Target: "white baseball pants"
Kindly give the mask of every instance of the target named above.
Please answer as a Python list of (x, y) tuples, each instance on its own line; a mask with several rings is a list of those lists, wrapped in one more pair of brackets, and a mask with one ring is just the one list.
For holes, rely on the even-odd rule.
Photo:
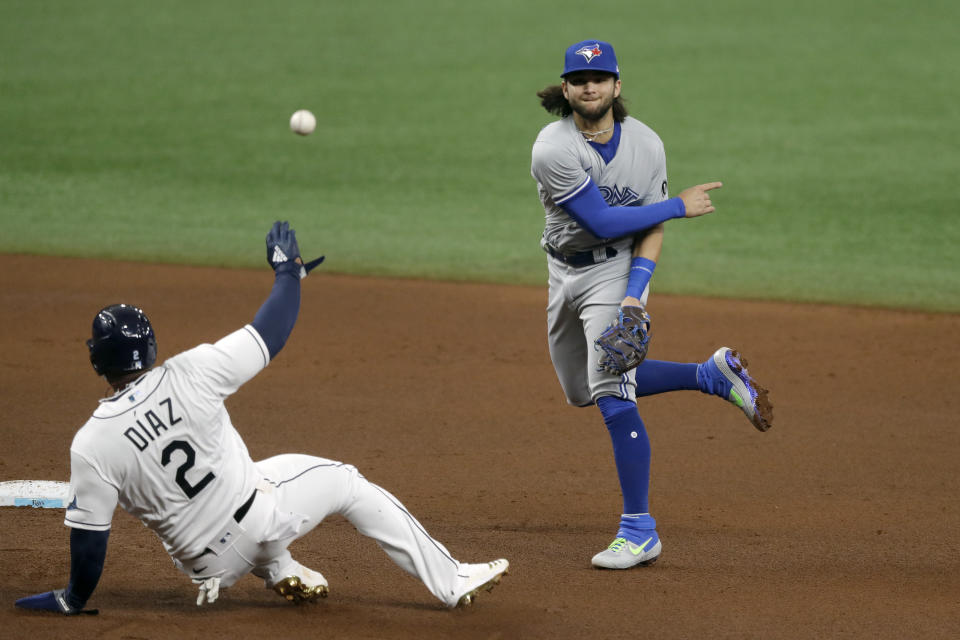
[(330, 514), (341, 514), (364, 535), (373, 538), (397, 565), (421, 580), (436, 597), (448, 605), (452, 601), (459, 564), (443, 545), (431, 537), (422, 526), (392, 494), (365, 479), (353, 466), (332, 460), (300, 454), (284, 454), (255, 463), (264, 477), (249, 511), (239, 524), (231, 520), (212, 540), (205, 555), (189, 560), (173, 560), (178, 567), (193, 578), (220, 577), (222, 587), (229, 587), (248, 572), (263, 578), (269, 587), (289, 575), (288, 570), (297, 565), (287, 548), (295, 540), (309, 532)]

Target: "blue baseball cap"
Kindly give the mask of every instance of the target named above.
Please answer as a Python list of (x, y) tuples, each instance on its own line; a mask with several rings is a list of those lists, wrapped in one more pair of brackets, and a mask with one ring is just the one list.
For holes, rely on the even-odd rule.
[(613, 46), (606, 42), (595, 40), (586, 40), (572, 45), (566, 49), (565, 56), (564, 69), (561, 78), (574, 71), (589, 70), (613, 73), (619, 80), (619, 68)]

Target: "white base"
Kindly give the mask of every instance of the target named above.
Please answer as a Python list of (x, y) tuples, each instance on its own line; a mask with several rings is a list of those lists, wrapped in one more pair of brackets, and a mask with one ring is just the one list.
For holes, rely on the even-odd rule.
[(65, 508), (67, 504), (67, 496), (69, 489), (69, 484), (64, 482), (44, 480), (16, 480), (0, 482), (0, 506), (28, 506), (36, 508)]

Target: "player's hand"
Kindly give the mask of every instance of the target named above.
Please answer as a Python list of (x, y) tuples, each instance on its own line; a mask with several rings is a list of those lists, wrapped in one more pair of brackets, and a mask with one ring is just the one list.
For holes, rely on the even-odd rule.
[(289, 227), (289, 223), (285, 221), (276, 221), (266, 236), (267, 260), (271, 267), (277, 272), (293, 272), (298, 274), (301, 279), (306, 277), (310, 271), (324, 261), (324, 255), (310, 262), (304, 263), (301, 257), (295, 231)]
[(712, 203), (708, 192), (713, 189), (722, 188), (722, 182), (712, 182), (698, 185), (688, 188), (681, 192), (678, 196), (683, 200), (686, 210), (685, 217), (688, 218), (696, 217), (714, 212), (715, 208)]
[(76, 609), (70, 606), (66, 601), (64, 589), (59, 589), (21, 598), (15, 601), (15, 606), (19, 608), (30, 610), (43, 610), (70, 616), (83, 614), (90, 615), (96, 615), (100, 612), (96, 609)]
[(194, 579), (193, 582), (199, 585), (199, 591), (196, 603), (200, 607), (205, 601), (212, 604), (217, 600), (219, 596), (221, 579), (217, 577), (205, 579)]

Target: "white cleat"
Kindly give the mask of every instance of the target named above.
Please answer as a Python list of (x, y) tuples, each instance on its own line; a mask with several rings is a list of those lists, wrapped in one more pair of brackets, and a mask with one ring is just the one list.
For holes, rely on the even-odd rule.
[(279, 595), (289, 601), (297, 604), (315, 601), (320, 598), (326, 598), (329, 592), (327, 580), (320, 573), (299, 565), (296, 575), (287, 576), (273, 585), (272, 589)]
[(448, 606), (452, 608), (470, 606), (480, 591), (491, 591), (500, 581), (503, 575), (508, 573), (509, 562), (505, 559), (499, 559), (491, 562), (475, 564), (460, 564), (457, 579), (457, 586), (452, 597), (452, 601)]
[(649, 566), (656, 562), (661, 553), (662, 545), (655, 532), (640, 545), (621, 537), (616, 538), (606, 549), (595, 555), (592, 559), (592, 565), (597, 568), (606, 569), (627, 569), (637, 566)]

